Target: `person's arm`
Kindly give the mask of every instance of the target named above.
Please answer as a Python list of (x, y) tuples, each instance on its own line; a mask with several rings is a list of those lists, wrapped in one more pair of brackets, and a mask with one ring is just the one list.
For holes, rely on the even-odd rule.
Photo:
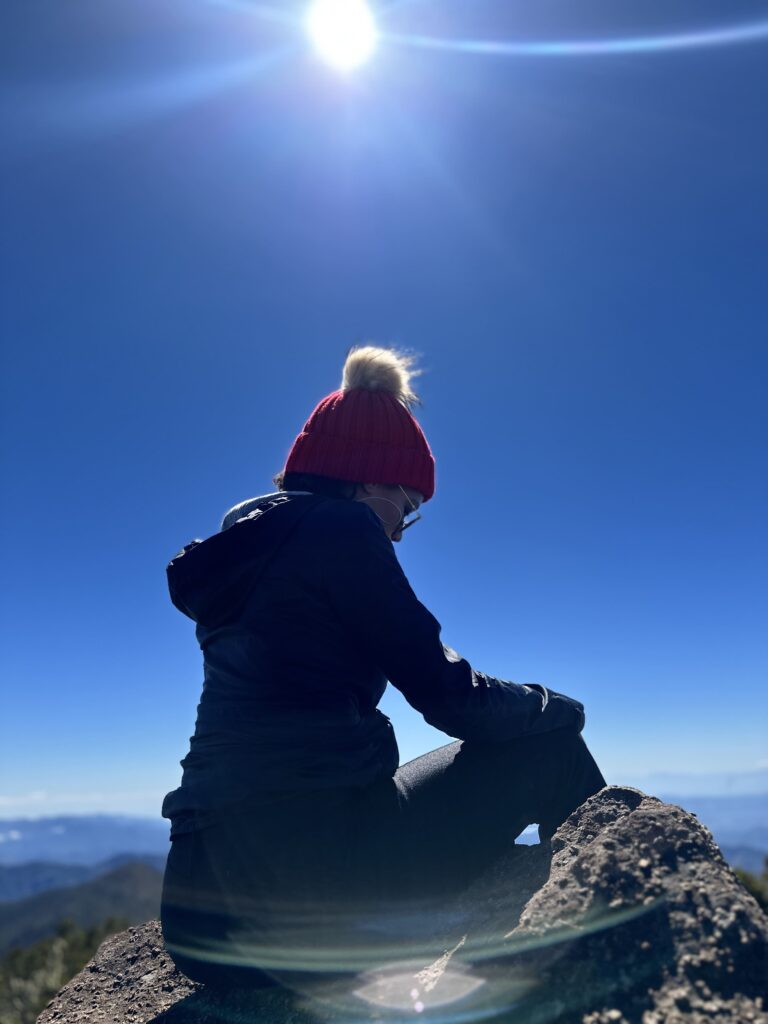
[(428, 723), (454, 737), (467, 740), (502, 741), (523, 735), (565, 727), (580, 730), (585, 722), (582, 704), (539, 685), (523, 685), (496, 679), (474, 670), (468, 662), (440, 642), (440, 623), (416, 598), (395, 555), (394, 549), (374, 513), (361, 503), (340, 506), (338, 527), (327, 550), (325, 585), (332, 604), (350, 632), (350, 638), (377, 663), (390, 682), (401, 691), (410, 705), (423, 714)]

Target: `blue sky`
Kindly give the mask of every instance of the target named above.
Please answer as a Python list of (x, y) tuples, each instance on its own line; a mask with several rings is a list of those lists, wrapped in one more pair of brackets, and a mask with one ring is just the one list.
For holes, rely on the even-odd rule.
[[(421, 353), (422, 424), (437, 458), (437, 494), (397, 551), (415, 590), (443, 624), (443, 638), (481, 669), (511, 679), (543, 682), (585, 701), (588, 740), (611, 782), (638, 781), (653, 773), (749, 772), (768, 763), (767, 550), (765, 240), (768, 235), (768, 37), (711, 45), (718, 30), (766, 24), (764, 4), (710, 2), (414, 0), (377, 7), (385, 37), (370, 65), (342, 78), (309, 52), (290, 3), (273, 19), (264, 5), (203, 0), (30, 0), (3, 8), (0, 53), (5, 70), (2, 307), (3, 714), (0, 729), (0, 815), (92, 810), (157, 812), (163, 794), (177, 783), (199, 692), (202, 671), (191, 624), (172, 608), (165, 590), (164, 564), (189, 538), (211, 534), (227, 506), (267, 489), (308, 413), (338, 382), (346, 349), (366, 339)], [(409, 46), (402, 37), (504, 41), (623, 41), (706, 32), (708, 45), (610, 54), (483, 54)], [(406, 759), (445, 741), (390, 691), (384, 699)]]

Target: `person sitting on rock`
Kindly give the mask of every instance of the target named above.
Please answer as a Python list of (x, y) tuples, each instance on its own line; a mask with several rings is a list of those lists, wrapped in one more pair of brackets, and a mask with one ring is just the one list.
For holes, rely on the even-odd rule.
[[(204, 685), (180, 787), (166, 796), (162, 814), (170, 819), (172, 843), (165, 874), (161, 918), (166, 947), (180, 970), (194, 980), (217, 985), (264, 985), (298, 971), (345, 971), (410, 941), (421, 923), (504, 853), (527, 825), (537, 822), (542, 841), (605, 782), (581, 736), (585, 716), (580, 702), (540, 685), (522, 685), (484, 675), (442, 642), (440, 622), (417, 600), (393, 549), (435, 494), (435, 463), (429, 445), (411, 410), (418, 399), (412, 388), (413, 359), (389, 349), (367, 346), (350, 350), (339, 389), (320, 401), (294, 442), (274, 493), (246, 501), (226, 513), (220, 533), (186, 546), (167, 568), (173, 604), (193, 620), (204, 657)], [(377, 707), (389, 680), (430, 725), (457, 739), (402, 766), (391, 722)]]

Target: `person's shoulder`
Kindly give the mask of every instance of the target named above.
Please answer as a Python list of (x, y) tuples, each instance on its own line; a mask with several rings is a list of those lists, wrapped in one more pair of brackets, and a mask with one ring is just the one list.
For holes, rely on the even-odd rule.
[(222, 532), (228, 529), (237, 522), (259, 509), (265, 506), (280, 496), (278, 492), (277, 492), (250, 498), (242, 501), (230, 508), (223, 516), (220, 528)]
[(350, 573), (356, 577), (385, 570), (401, 573), (392, 542), (378, 517), (368, 504), (352, 500), (328, 498), (306, 519), (301, 530), (301, 542), (312, 564), (332, 588), (350, 577)]
[(380, 520), (368, 505), (353, 500), (320, 496), (304, 490), (274, 493), (248, 499), (237, 504), (224, 515), (220, 531), (227, 532), (236, 524), (240, 528), (247, 519), (252, 527), (265, 513), (269, 513), (270, 522), (275, 516), (273, 510), (285, 509), (276, 516), (302, 519), (305, 512), (311, 509), (312, 514), (306, 518), (305, 529), (326, 535), (330, 539), (333, 535), (353, 540), (357, 538), (378, 539), (380, 535), (386, 539)]
[(369, 506), (364, 503), (347, 499), (328, 498), (319, 504), (313, 517), (327, 529), (332, 532), (364, 536), (382, 534), (386, 537), (379, 519)]
[(222, 533), (246, 518), (254, 522), (266, 512), (279, 508), (291, 508), (291, 514), (302, 511), (311, 505), (320, 503), (323, 499), (307, 491), (281, 491), (243, 500), (228, 510), (223, 517), (220, 529)]

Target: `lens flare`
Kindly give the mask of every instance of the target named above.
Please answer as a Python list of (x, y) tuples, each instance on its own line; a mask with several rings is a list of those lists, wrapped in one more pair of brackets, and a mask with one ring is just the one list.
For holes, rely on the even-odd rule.
[(382, 37), (387, 43), (419, 49), (476, 55), (516, 57), (594, 57), (641, 53), (666, 52), (764, 42), (768, 39), (768, 19), (754, 22), (674, 33), (597, 39), (571, 40), (534, 40), (454, 39), (446, 37), (388, 33)]
[(371, 57), (376, 47), (377, 31), (373, 15), (364, 0), (315, 0), (306, 15), (306, 29), (315, 49), (322, 59), (338, 70), (344, 72), (357, 68)]

